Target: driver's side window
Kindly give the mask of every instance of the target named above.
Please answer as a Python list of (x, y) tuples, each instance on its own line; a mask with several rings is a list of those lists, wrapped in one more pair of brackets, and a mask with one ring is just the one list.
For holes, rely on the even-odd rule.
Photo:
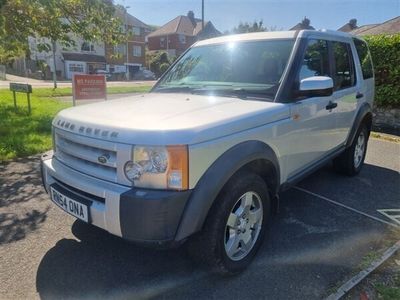
[(298, 78), (299, 82), (303, 79), (314, 76), (330, 76), (329, 59), (328, 45), (327, 41), (323, 40), (310, 39), (307, 46)]

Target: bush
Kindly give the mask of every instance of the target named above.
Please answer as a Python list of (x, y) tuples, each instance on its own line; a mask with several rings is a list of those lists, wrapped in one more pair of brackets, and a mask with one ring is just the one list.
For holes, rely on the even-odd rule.
[(154, 52), (156, 53), (149, 54), (147, 58), (150, 64), (150, 70), (155, 73), (155, 74), (157, 78), (161, 76), (168, 68), (171, 64), (171, 63), (168, 56), (166, 52)]
[(393, 35), (381, 35), (365, 36), (364, 38), (368, 44), (371, 52), (375, 73), (375, 83), (376, 87), (375, 102), (376, 105), (382, 107), (400, 107), (400, 34)]
[(161, 75), (166, 72), (166, 71), (170, 66), (170, 64), (166, 63), (164, 63), (160, 65), (159, 70)]

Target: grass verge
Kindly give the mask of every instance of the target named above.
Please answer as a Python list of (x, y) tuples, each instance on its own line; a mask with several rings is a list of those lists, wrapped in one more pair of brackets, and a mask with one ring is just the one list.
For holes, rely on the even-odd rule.
[(42, 98), (35, 95), (31, 96), (32, 115), (28, 115), (26, 95), (17, 93), (17, 104), (18, 108), (15, 110), (13, 104), (13, 100), (11, 92), (5, 89), (0, 89), (0, 162), (9, 159), (26, 156), (46, 151), (51, 148), (52, 143), (51, 138), (51, 122), (55, 114), (62, 109), (71, 105), (60, 102), (54, 99), (48, 98)]
[[(72, 96), (72, 88), (70, 87), (62, 87), (54, 90), (55, 89), (49, 88), (33, 88), (33, 96), (42, 97), (55, 97), (68, 96)], [(132, 86), (126, 86), (116, 87), (112, 86), (107, 88), (107, 94), (111, 94), (132, 93), (141, 93), (148, 92), (151, 88), (151, 86), (147, 85), (134, 85)]]
[[(51, 137), (51, 122), (54, 116), (61, 110), (72, 105), (55, 99), (61, 96), (72, 96), (72, 88), (58, 88), (54, 90), (51, 88), (34, 88), (31, 97), (32, 114), (28, 115), (26, 95), (21, 93), (17, 93), (17, 104), (18, 108), (14, 110), (12, 94), (8, 89), (0, 89), (0, 162), (14, 158), (23, 157), (43, 152), (51, 148), (52, 144)], [(139, 93), (148, 92), (152, 86), (144, 85), (137, 85), (135, 86), (111, 87), (107, 89), (108, 94), (129, 93)]]

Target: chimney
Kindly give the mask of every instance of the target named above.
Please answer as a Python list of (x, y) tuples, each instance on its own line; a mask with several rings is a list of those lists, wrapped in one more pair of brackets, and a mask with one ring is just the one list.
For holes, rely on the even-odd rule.
[(187, 14), (187, 16), (190, 20), (192, 23), (194, 27), (196, 27), (196, 23), (197, 25), (195, 18), (194, 12), (193, 11), (189, 11)]
[(357, 23), (357, 19), (351, 19), (350, 21), (349, 19), (349, 24), (351, 28), (351, 29), (355, 29), (358, 28)]

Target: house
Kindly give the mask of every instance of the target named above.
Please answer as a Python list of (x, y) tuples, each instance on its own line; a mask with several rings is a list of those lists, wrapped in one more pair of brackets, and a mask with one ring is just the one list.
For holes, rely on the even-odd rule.
[(131, 15), (125, 10), (117, 6), (116, 15), (124, 21), (124, 27), (126, 31), (130, 33), (128, 37), (128, 41), (127, 43), (115, 46), (111, 45), (105, 45), (105, 57), (107, 65), (106, 68), (111, 73), (123, 74), (124, 78), (132, 79), (135, 73), (141, 69), (145, 64), (145, 36), (151, 32), (150, 27), (135, 17)]
[(315, 30), (315, 28), (314, 27), (310, 25), (310, 20), (306, 17), (304, 17), (302, 21), (291, 28), (288, 30), (304, 30), (306, 29), (311, 30)]
[[(95, 73), (97, 69), (105, 69), (106, 65), (104, 43), (95, 43), (86, 41), (81, 38), (72, 35), (72, 40), (74, 40), (74, 45), (69, 46), (69, 47), (61, 45), (60, 43), (56, 43), (55, 51), (56, 73), (58, 78), (71, 79), (74, 73), (85, 74)], [(53, 55), (52, 51), (40, 51), (38, 45), (41, 44), (47, 44), (51, 45), (51, 42), (46, 38), (29, 37), (28, 41), (30, 53), (30, 59), (33, 61), (46, 63), (51, 73), (54, 71)], [(47, 77), (52, 77), (49, 74)]]
[(165, 50), (171, 56), (179, 56), (195, 42), (202, 39), (214, 37), (221, 35), (221, 34), (210, 21), (204, 21), (204, 28), (203, 28), (201, 19), (195, 18), (194, 13), (190, 10), (186, 16), (181, 15), (175, 18), (148, 35), (147, 38), (147, 43), (149, 51), (160, 50)]
[(349, 22), (344, 25), (338, 29), (336, 30), (344, 32), (349, 32), (358, 28), (357, 24), (357, 20), (355, 19), (350, 19)]
[(365, 25), (351, 31), (350, 32), (351, 34), (360, 35), (367, 35), (388, 34), (393, 34), (400, 33), (400, 16), (394, 18), (380, 24), (375, 24)]
[[(58, 78), (72, 79), (73, 74), (94, 74), (98, 70), (106, 70), (112, 73), (116, 73), (120, 74), (119, 79), (132, 78), (133, 74), (145, 64), (145, 36), (150, 32), (150, 28), (145, 24), (119, 7), (116, 7), (116, 16), (122, 19), (126, 29), (133, 33), (129, 38), (127, 43), (114, 47), (110, 45), (106, 45), (102, 42), (95, 43), (86, 41), (79, 37), (71, 34), (71, 39), (74, 40), (74, 45), (67, 47), (57, 43), (55, 55), (56, 65), (56, 73)], [(43, 62), (47, 67), (50, 75), (46, 75), (47, 79), (51, 79), (51, 74), (54, 70), (53, 55), (52, 51), (40, 51), (38, 45), (44, 43), (51, 44), (49, 40), (45, 38), (28, 37), (30, 53), (30, 58), (32, 63), (28, 62), (30, 66), (31, 72), (35, 71), (36, 62)]]

